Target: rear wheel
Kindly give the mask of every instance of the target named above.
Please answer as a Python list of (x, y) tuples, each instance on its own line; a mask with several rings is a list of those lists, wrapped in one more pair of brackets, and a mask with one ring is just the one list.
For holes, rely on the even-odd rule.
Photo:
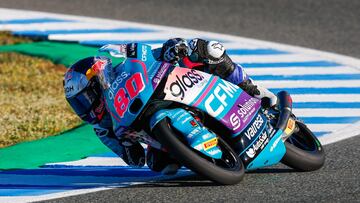
[(325, 159), (325, 154), (322, 145), (312, 132), (309, 130), (305, 124), (297, 121), (296, 124), (299, 130), (291, 135), (285, 142), (286, 152), (284, 156), (281, 161), (284, 164), (300, 171), (311, 171), (316, 170), (322, 167), (324, 163)]
[(245, 170), (242, 162), (235, 152), (232, 149), (224, 140), (218, 137), (218, 145), (223, 153), (221, 159), (213, 159), (204, 155), (200, 152), (193, 149), (180, 140), (183, 135), (180, 135), (175, 132), (169, 124), (168, 119), (164, 119), (155, 126), (153, 131), (161, 143), (164, 144), (180, 163), (197, 173), (203, 175), (213, 181), (222, 184), (235, 184), (241, 181), (244, 175)]

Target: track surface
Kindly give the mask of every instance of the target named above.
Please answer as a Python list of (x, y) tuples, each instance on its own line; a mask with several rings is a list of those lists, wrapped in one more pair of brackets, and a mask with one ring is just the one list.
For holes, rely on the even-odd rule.
[[(337, 0), (301, 1), (300, 6), (298, 1), (277, 0), (273, 1), (259, 1), (255, 0), (243, 1), (232, 0), (228, 1), (198, 1), (194, 3), (190, 1), (174, 1), (164, 0), (153, 2), (146, 1), (142, 2), (122, 1), (121, 3), (115, 0), (100, 1), (80, 0), (75, 2), (60, 0), (47, 1), (35, 0), (31, 1), (11, 0), (7, 1), (0, 1), (0, 7), (14, 8), (91, 16), (184, 27), (224, 33), (297, 45), (349, 55), (360, 58), (360, 2), (355, 0)], [(360, 198), (360, 161), (359, 157), (360, 136), (326, 146), (327, 158), (324, 168), (316, 172), (306, 173), (296, 173), (282, 166), (275, 169), (263, 170), (247, 174), (243, 182), (234, 186), (215, 186), (210, 182), (194, 177), (168, 182), (157, 183), (128, 188), (123, 188), (54, 200), (58, 202), (101, 201), (107, 202), (120, 201), (134, 201), (138, 202), (151, 201), (177, 201), (182, 202), (189, 201), (193, 202), (200, 201), (212, 202), (227, 201), (314, 201), (342, 201), (358, 202)], [(140, 11), (134, 12), (135, 7)], [(184, 22), (185, 18), (190, 19)], [(173, 6), (178, 8), (173, 10)]]
[(197, 0), (158, 0), (154, 1), (112, 0), (95, 1), (91, 0), (53, 0), (49, 1), (41, 0), (24, 1), (20, 0), (0, 0), (0, 7), (43, 11), (114, 19), (156, 24), (189, 28), (206, 31), (229, 34), (307, 47), (349, 55), (360, 58), (360, 1), (354, 0), (304, 0), (300, 2), (296, 0)]

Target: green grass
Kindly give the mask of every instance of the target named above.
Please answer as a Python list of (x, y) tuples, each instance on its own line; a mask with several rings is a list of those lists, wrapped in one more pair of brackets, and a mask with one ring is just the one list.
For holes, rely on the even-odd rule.
[(27, 42), (31, 42), (32, 41), (28, 38), (24, 37), (20, 37), (12, 36), (10, 32), (6, 32), (2, 31), (1, 33), (0, 31), (0, 45), (7, 45), (21, 43)]
[[(61, 65), (54, 65), (51, 61), (35, 57), (32, 57), (14, 53), (4, 53), (0, 55), (0, 147), (9, 146), (24, 141), (34, 140), (53, 135), (81, 124), (81, 120), (74, 114), (65, 100), (62, 85), (62, 81), (66, 68)], [(31, 41), (27, 38), (13, 37), (8, 33), (0, 32), (0, 45), (11, 44)]]

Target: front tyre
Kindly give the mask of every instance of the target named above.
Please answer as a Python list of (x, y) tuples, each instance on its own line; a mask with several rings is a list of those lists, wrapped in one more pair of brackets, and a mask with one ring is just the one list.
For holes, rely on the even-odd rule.
[(302, 171), (313, 171), (321, 168), (324, 164), (325, 158), (325, 154), (322, 145), (312, 132), (309, 130), (305, 124), (297, 121), (296, 120), (296, 124), (299, 129), (298, 132), (293, 133), (285, 142), (286, 152), (284, 156), (281, 161), (284, 164), (297, 170)]
[(221, 160), (214, 160), (207, 157), (194, 150), (180, 140), (179, 139), (179, 135), (173, 130), (169, 124), (168, 119), (163, 119), (155, 126), (153, 131), (160, 142), (161, 143), (170, 150), (171, 153), (175, 156), (177, 160), (185, 166), (193, 171), (206, 177), (215, 182), (226, 185), (235, 184), (241, 181), (244, 175), (245, 170), (242, 162), (237, 155), (232, 149), (225, 141), (218, 137), (218, 145), (221, 149), (223, 153)]

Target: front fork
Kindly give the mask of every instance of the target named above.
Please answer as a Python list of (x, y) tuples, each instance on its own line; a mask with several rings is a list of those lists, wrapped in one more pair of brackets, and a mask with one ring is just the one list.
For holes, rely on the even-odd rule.
[(220, 159), (222, 156), (222, 152), (217, 145), (218, 141), (216, 134), (210, 131), (194, 118), (189, 112), (184, 109), (180, 108), (176, 108), (174, 109), (163, 109), (158, 111), (152, 116), (150, 120), (150, 124), (151, 130), (154, 128), (157, 123), (164, 119), (168, 118), (170, 121), (170, 125), (182, 134), (185, 138), (190, 146), (194, 149), (204, 154), (205, 155), (215, 159)]

